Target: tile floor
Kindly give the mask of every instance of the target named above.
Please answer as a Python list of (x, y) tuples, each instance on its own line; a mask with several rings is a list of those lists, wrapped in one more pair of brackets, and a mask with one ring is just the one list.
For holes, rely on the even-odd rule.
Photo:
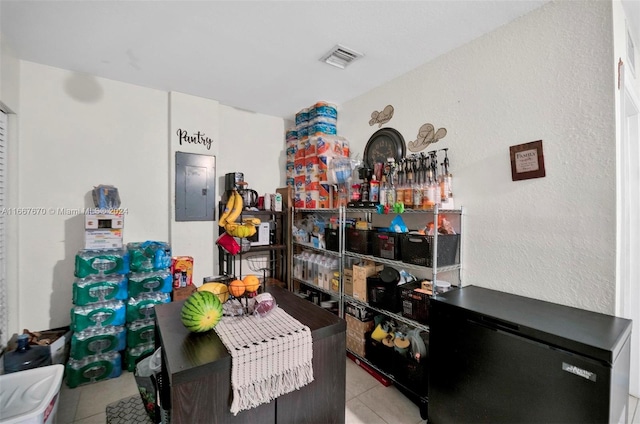
[[(427, 422), (421, 419), (418, 407), (404, 396), (394, 386), (385, 387), (348, 358), (346, 364), (346, 424), (417, 424)], [(138, 395), (138, 390), (132, 373), (124, 371), (119, 378), (104, 381), (71, 389), (63, 383), (60, 393), (60, 401), (57, 417), (58, 424), (106, 424), (106, 405), (128, 396)], [(629, 423), (640, 424), (640, 408), (638, 399), (630, 396), (629, 407)]]

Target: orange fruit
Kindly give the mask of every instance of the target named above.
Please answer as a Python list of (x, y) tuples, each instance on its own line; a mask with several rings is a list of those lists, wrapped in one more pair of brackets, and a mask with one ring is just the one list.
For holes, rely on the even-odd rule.
[(248, 275), (244, 277), (243, 281), (246, 288), (247, 292), (253, 292), (257, 291), (260, 286), (260, 282), (259, 278), (255, 275)]
[(239, 297), (243, 295), (245, 291), (245, 283), (241, 280), (233, 280), (229, 285), (229, 292), (235, 297)]

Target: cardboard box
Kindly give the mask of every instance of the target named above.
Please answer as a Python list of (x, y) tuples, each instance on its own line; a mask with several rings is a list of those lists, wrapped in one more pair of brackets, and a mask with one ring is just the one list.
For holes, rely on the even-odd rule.
[(352, 334), (348, 332), (346, 339), (346, 348), (353, 353), (359, 356), (364, 358), (366, 353), (365, 351), (366, 341), (364, 337), (356, 337)]
[(347, 333), (353, 333), (353, 334), (364, 338), (365, 333), (373, 330), (374, 326), (374, 320), (362, 321), (351, 315), (345, 313), (345, 318), (347, 326)]
[(85, 214), (85, 229), (123, 229), (124, 225), (124, 215), (120, 214)]
[(344, 276), (343, 279), (344, 293), (349, 296), (353, 296), (353, 278), (350, 276)]
[(123, 248), (123, 238), (122, 229), (91, 229), (89, 230), (85, 230), (85, 249), (97, 250), (108, 249), (119, 249)]
[(172, 294), (172, 301), (177, 302), (177, 301), (181, 301), (186, 299), (193, 293), (197, 290), (196, 286), (195, 285), (191, 285), (189, 286), (177, 288), (174, 288)]
[[(69, 326), (35, 332), (29, 332), (30, 336), (30, 344), (35, 345), (48, 346), (51, 360), (51, 364), (60, 364), (65, 365), (69, 357), (70, 345), (72, 333)], [(12, 338), (8, 341), (5, 353), (16, 349), (18, 336), (17, 334), (13, 334)]]
[(367, 263), (364, 265), (353, 265), (353, 297), (363, 302), (367, 302), (367, 277), (373, 276), (379, 272), (383, 269), (383, 265), (376, 265), (373, 263)]
[(283, 211), (283, 205), (282, 194), (278, 193), (277, 193), (270, 195), (272, 196), (271, 201), (271, 205), (272, 211), (279, 212)]

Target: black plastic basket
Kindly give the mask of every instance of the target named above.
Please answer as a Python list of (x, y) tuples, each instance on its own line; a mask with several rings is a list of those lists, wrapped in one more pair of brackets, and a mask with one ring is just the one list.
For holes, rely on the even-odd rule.
[[(393, 361), (392, 359), (393, 367), (392, 374), (399, 383), (420, 396), (427, 396), (428, 386), (428, 358), (422, 358), (418, 361), (411, 355), (403, 355), (394, 350)], [(421, 332), (420, 335), (428, 348), (428, 332)]]
[(366, 255), (372, 255), (372, 238), (373, 230), (361, 230), (353, 228), (346, 228), (345, 233), (346, 241), (345, 239), (346, 250), (356, 253)]
[(372, 234), (372, 254), (377, 257), (392, 260), (401, 260), (401, 233), (388, 232), (384, 231), (379, 231)]
[(366, 359), (370, 361), (374, 365), (384, 372), (391, 373), (393, 370), (394, 348), (386, 346), (381, 342), (371, 339), (371, 333), (367, 333), (365, 345)]
[(337, 252), (339, 251), (339, 233), (338, 229), (325, 229), (325, 241), (326, 249)]
[(419, 322), (427, 324), (429, 320), (429, 295), (424, 293), (416, 292), (413, 289), (420, 288), (421, 284), (420, 282), (413, 282), (398, 286), (399, 298), (402, 306), (401, 315)]
[[(432, 259), (433, 255), (432, 251), (434, 236), (428, 236), (416, 234), (403, 234), (401, 237), (402, 261), (408, 263), (429, 267), (433, 266)], [(447, 235), (440, 235), (436, 236), (438, 241), (437, 266), (447, 266), (459, 263), (459, 234)]]

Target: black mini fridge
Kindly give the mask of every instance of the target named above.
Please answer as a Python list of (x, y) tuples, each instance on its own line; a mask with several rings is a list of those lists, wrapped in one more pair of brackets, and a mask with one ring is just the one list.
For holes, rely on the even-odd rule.
[(628, 412), (631, 321), (611, 316), (473, 286), (469, 286), (431, 298), (429, 356), (428, 423), (626, 423)]

